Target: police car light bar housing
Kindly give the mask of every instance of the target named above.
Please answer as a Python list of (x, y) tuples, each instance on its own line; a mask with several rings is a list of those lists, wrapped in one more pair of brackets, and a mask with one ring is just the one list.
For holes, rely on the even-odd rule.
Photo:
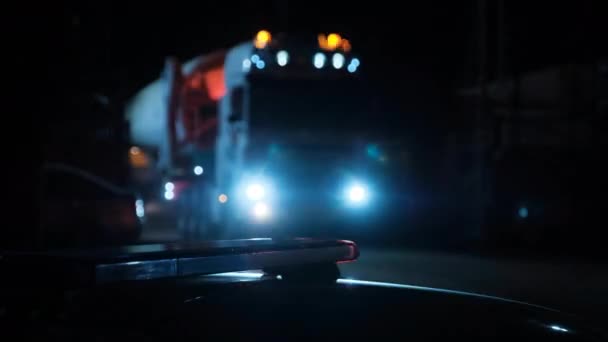
[(125, 281), (134, 281), (191, 276), (264, 269), (272, 269), (310, 265), (338, 263), (354, 261), (358, 258), (359, 252), (355, 242), (343, 240), (332, 241), (307, 239), (300, 239), (277, 241), (270, 239), (251, 239), (247, 240), (233, 240), (193, 243), (176, 243), (132, 246), (97, 250), (69, 251), (34, 253), (7, 253), (3, 255), (0, 269), (25, 282), (28, 274), (34, 275), (30, 281), (37, 279), (54, 279), (69, 287), (87, 285), (104, 284)]

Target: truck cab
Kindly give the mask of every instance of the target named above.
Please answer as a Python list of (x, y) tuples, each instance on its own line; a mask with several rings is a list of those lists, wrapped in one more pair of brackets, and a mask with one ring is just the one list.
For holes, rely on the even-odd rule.
[[(160, 78), (137, 95), (127, 109), (127, 116), (131, 121), (132, 140), (138, 151), (150, 157), (150, 163), (141, 163), (138, 173), (148, 175), (146, 186), (160, 201), (171, 207), (178, 225), (184, 231), (221, 231), (220, 238), (262, 235), (278, 223), (291, 222), (298, 211), (293, 209), (308, 206), (289, 201), (315, 189), (319, 194), (328, 191), (341, 192), (337, 181), (331, 182), (332, 190), (328, 190), (326, 182), (312, 184), (311, 181), (341, 172), (341, 183), (358, 184), (354, 197), (366, 196), (369, 190), (349, 174), (353, 160), (359, 157), (354, 151), (365, 151), (370, 114), (368, 97), (359, 76), (361, 62), (348, 40), (335, 33), (300, 37), (277, 34), (262, 30), (250, 41), (239, 44), (230, 49), (195, 58), (183, 64), (174, 59), (168, 59)], [(371, 119), (378, 122), (391, 125), (387, 121)], [(342, 127), (343, 131), (335, 132), (335, 127)]]
[[(301, 187), (316, 188), (320, 194), (326, 190), (321, 183), (304, 185), (309, 179), (322, 179), (327, 160), (321, 161), (324, 156), (334, 163), (352, 153), (353, 135), (346, 138), (330, 130), (341, 125), (348, 131), (361, 134), (363, 126), (356, 132), (349, 127), (361, 123), (361, 117), (370, 114), (359, 75), (360, 59), (352, 53), (350, 42), (337, 34), (302, 37), (282, 35), (272, 36), (268, 31), (260, 31), (252, 42), (242, 43), (228, 52), (224, 66), (226, 93), (220, 101), (218, 130), (216, 144), (216, 198), (213, 218), (218, 222), (238, 221), (240, 226), (252, 226), (255, 232), (260, 232), (261, 227), (270, 228), (278, 223), (293, 223), (296, 212), (288, 209), (289, 196), (302, 198)], [(227, 201), (218, 200), (223, 195), (227, 197)]]

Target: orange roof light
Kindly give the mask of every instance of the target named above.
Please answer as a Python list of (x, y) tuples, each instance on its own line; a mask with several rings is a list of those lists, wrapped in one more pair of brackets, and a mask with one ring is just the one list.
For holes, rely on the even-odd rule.
[(343, 51), (348, 53), (349, 52), (351, 51), (352, 47), (348, 39), (342, 39), (341, 47)]
[(329, 48), (329, 49), (334, 50), (338, 48), (341, 45), (342, 39), (340, 35), (335, 33), (332, 33), (327, 36), (327, 44)]
[(330, 51), (341, 50), (347, 53), (351, 51), (352, 47), (349, 40), (342, 38), (338, 33), (332, 33), (327, 36), (324, 34), (318, 34), (318, 41), (319, 47), (323, 50)]
[(263, 49), (264, 48), (271, 42), (272, 38), (272, 36), (270, 32), (266, 30), (260, 30), (256, 35), (254, 42), (255, 47), (259, 49)]
[(325, 34), (319, 34), (318, 37), (318, 43), (320, 48), (324, 50), (330, 50), (327, 43), (327, 38)]

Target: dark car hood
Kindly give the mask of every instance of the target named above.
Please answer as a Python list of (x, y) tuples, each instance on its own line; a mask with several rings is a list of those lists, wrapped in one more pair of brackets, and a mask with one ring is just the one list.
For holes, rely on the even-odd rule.
[(19, 336), (25, 333), (37, 336), (64, 338), (68, 336), (101, 340), (123, 339), (127, 336), (159, 340), (202, 340), (207, 338), (237, 340), (339, 339), (343, 340), (369, 338), (376, 340), (429, 340), (449, 337), (467, 340), (510, 340), (514, 338), (534, 340), (602, 340), (605, 336), (586, 326), (575, 318), (541, 307), (489, 297), (458, 292), (383, 283), (340, 280), (335, 284), (317, 284), (291, 283), (274, 278), (260, 279), (256, 276), (236, 277), (230, 275), (181, 280), (131, 283), (96, 288), (70, 294), (64, 302), (41, 320), (39, 311), (35, 319), (27, 318), (29, 327), (23, 331), (23, 320), (20, 325), (11, 324), (10, 309), (6, 311), (2, 326), (19, 326)]

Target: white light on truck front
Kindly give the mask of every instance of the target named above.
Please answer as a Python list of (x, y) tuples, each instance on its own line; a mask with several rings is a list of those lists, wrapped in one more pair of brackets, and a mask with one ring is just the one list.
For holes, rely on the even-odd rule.
[(136, 146), (132, 146), (130, 149), (130, 154), (133, 155), (139, 155), (141, 153), (141, 149), (140, 148)]
[(335, 69), (339, 69), (343, 67), (345, 62), (345, 58), (343, 54), (339, 53), (335, 53), (332, 57), (332, 64)]
[(365, 188), (359, 185), (355, 185), (350, 188), (349, 188), (348, 192), (349, 200), (353, 202), (360, 202), (364, 201), (367, 196), (367, 192)]
[(271, 211), (269, 205), (266, 203), (262, 202), (258, 202), (253, 206), (252, 210), (252, 214), (255, 219), (261, 221), (267, 220), (271, 215)]
[(228, 196), (225, 194), (221, 194), (218, 196), (218, 200), (221, 204), (225, 204), (228, 200)]
[(276, 58), (277, 60), (277, 64), (280, 66), (284, 66), (288, 64), (289, 59), (289, 55), (287, 51), (283, 50), (277, 52)]
[(169, 201), (173, 200), (175, 197), (175, 192), (174, 194), (175, 186), (173, 182), (166, 182), (164, 186), (165, 191), (164, 194), (164, 198)]
[(367, 186), (361, 183), (352, 183), (345, 188), (344, 192), (344, 196), (348, 204), (355, 206), (360, 206), (366, 204), (369, 200), (370, 195), (369, 190)]
[(135, 204), (136, 211), (136, 215), (140, 218), (142, 218), (145, 216), (145, 212), (144, 201), (141, 199), (136, 199)]
[(252, 63), (250, 59), (244, 59), (242, 63), (242, 70), (245, 72), (249, 72), (251, 67)]
[(266, 193), (265, 189), (263, 185), (258, 183), (252, 183), (254, 184), (249, 184), (246, 189), (246, 194), (248, 199), (253, 200), (260, 200), (264, 198)]
[(350, 62), (348, 66), (347, 65), (347, 70), (351, 73), (357, 72), (356, 71), (360, 64), (360, 62), (358, 58), (353, 58)]
[(326, 62), (326, 58), (325, 54), (321, 53), (322, 52), (318, 52), (314, 55), (313, 60), (313, 64), (315, 68), (319, 69), (323, 68)]

